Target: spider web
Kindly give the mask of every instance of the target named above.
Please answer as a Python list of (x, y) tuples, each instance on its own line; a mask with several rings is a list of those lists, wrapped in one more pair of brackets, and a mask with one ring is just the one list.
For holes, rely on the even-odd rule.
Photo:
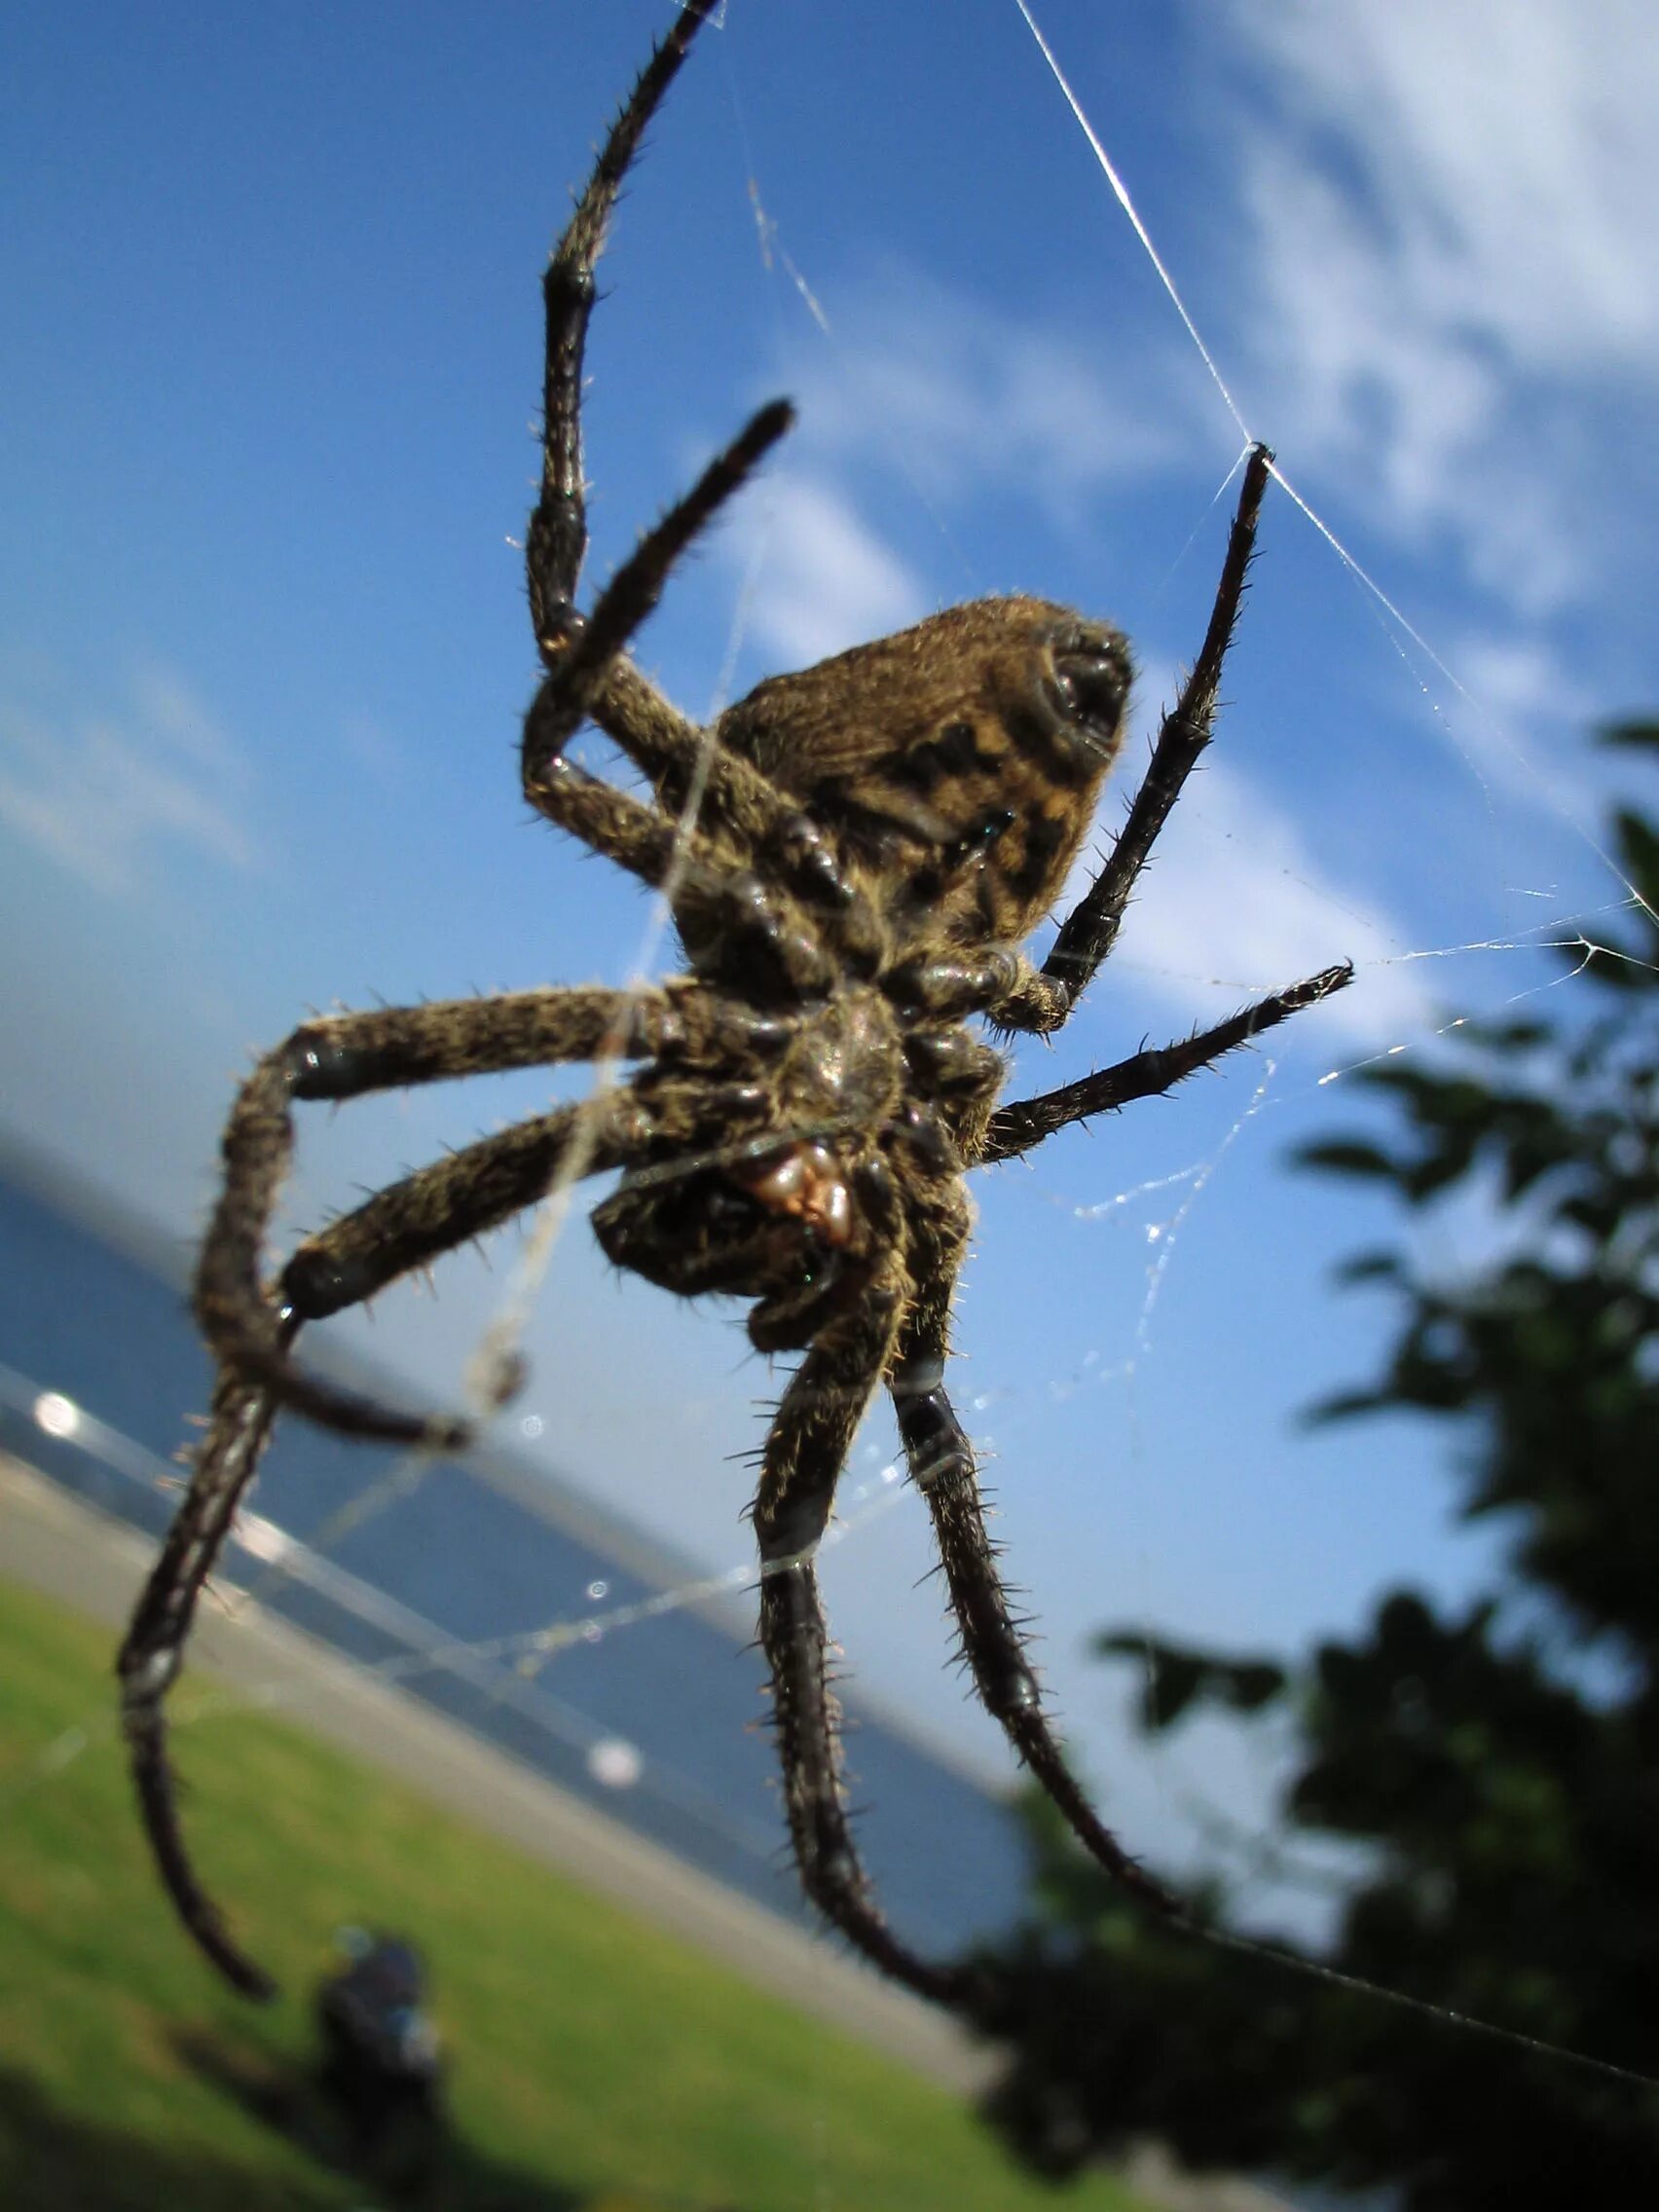
[[(872, 635), (940, 600), (1024, 586), (1114, 613), (1138, 641), (1145, 716), (1200, 632), (1244, 425), (1276, 437), (1283, 469), (1213, 759), (1173, 823), (1114, 962), (1057, 1050), (1023, 1053), (1019, 1090), (1082, 1071), (1347, 953), (1359, 968), (1353, 991), (1197, 1088), (982, 1179), (980, 1251), (965, 1287), (956, 1393), (982, 1451), (1012, 1566), (1047, 1636), (1041, 1654), (1073, 1743), (1124, 1836), (1175, 1870), (1210, 1854), (1216, 1830), (1259, 1834), (1277, 1780), (1271, 1750), (1199, 1728), (1176, 1747), (1136, 1740), (1082, 1640), (1108, 1620), (1221, 1644), (1287, 1648), (1359, 1618), (1370, 1591), (1414, 1574), (1443, 1596), (1473, 1586), (1493, 1557), (1484, 1537), (1445, 1535), (1441, 1478), (1415, 1448), (1291, 1437), (1294, 1409), (1376, 1364), (1381, 1323), (1325, 1297), (1327, 1263), (1392, 1229), (1281, 1174), (1285, 1150), (1341, 1119), (1343, 1077), (1385, 1054), (1430, 1054), (1449, 1026), (1564, 986), (1559, 948), (1631, 895), (1595, 843), (1595, 761), (1553, 750), (1633, 679), (1631, 638), (1604, 616), (1576, 666), (1562, 654), (1571, 592), (1543, 571), (1585, 510), (1551, 500), (1547, 469), (1444, 436), (1414, 474), (1400, 425), (1412, 361), (1313, 377), (1315, 327), (1272, 296), (1253, 326), (1182, 201), (1136, 217), (1129, 184), (1154, 162), (1156, 86), (1129, 101), (1083, 10), (1010, 3), (975, 18), (1007, 87), (946, 82), (937, 101), (995, 142), (976, 154), (989, 172), (1026, 157), (1062, 178), (1053, 224), (1077, 254), (1071, 345), (1052, 278), (1027, 317), (995, 315), (951, 263), (940, 275), (845, 245), (868, 211), (847, 176), (828, 187), (824, 132), (780, 155), (777, 118), (803, 100), (811, 60), (767, 66), (796, 32), (740, 16), (696, 57), (625, 209), (595, 331), (588, 445), (603, 571), (652, 509), (625, 499), (612, 473), (640, 401), (618, 369), (656, 313), (628, 234), (663, 223), (692, 147), (701, 225), (748, 232), (719, 309), (700, 294), (679, 322), (746, 327), (762, 298), (782, 382), (805, 401), (802, 439), (735, 515), (642, 649), (688, 707), (708, 658), (687, 639), (724, 638), (702, 690), (709, 708), (825, 635), (826, 608)], [(508, 1427), (711, 1567), (670, 1582), (653, 1604), (707, 1604), (750, 1580), (739, 1456), (777, 1386), (718, 1315), (605, 1279), (560, 1191), (495, 1272), (452, 1262), (436, 1309), (388, 1300), (378, 1329), (403, 1364), (465, 1386), (522, 1338), (534, 1378)], [(1331, 145), (1339, 95), (1381, 58), (1354, 33), (1320, 76), (1297, 10), (1282, 30), (1199, 63), (1183, 56), (1213, 125), (1234, 75), (1278, 70), (1278, 145), (1252, 148), (1251, 187), (1307, 252), (1343, 242), (1343, 205), (1379, 253), (1412, 242), (1436, 180), (1473, 232), (1480, 179), (1423, 173), (1422, 111), (1402, 103), (1399, 138)], [(999, 1775), (995, 1728), (963, 1729), (956, 1683), (942, 1673), (924, 1514), (892, 1479), (894, 1442), (871, 1421), (824, 1579), (854, 1678)], [(307, 1124), (291, 1222), (315, 1220), (319, 1193), (387, 1178), (388, 1139), (418, 1160), (458, 1129), (447, 1101), (355, 1108), (326, 1134)], [(593, 937), (627, 948), (613, 978), (661, 970), (662, 923), (542, 841), (525, 866), (544, 916), (592, 909)], [(638, 1612), (596, 1598), (523, 1635), (528, 1665), (555, 1668), (564, 1644), (626, 1635)], [(305, 1533), (320, 1553), (406, 1500), (424, 1472), (407, 1461)], [(962, 235), (977, 229), (966, 173), (906, 177), (899, 139), (883, 166), (903, 215), (958, 193)], [(511, 917), (533, 945), (523, 980), (576, 977), (526, 900)], [(1161, 533), (1114, 543), (1114, 502), (1152, 488), (1165, 513)], [(1476, 322), (1482, 268), (1466, 238), (1436, 272)], [(726, 381), (673, 434), (714, 440), (740, 418)], [(1059, 148), (1072, 128), (1098, 153), (1121, 214)], [(613, 97), (651, 28), (643, 9), (615, 32)], [(1126, 368), (1086, 344), (1118, 319), (1145, 349)], [(499, 1086), (501, 1119), (546, 1104), (540, 1076)], [(901, 10), (878, 72), (898, 82), (917, 31)], [(1445, 1259), (1480, 1252), (1488, 1221), (1444, 1224)], [(1521, 545), (1499, 554), (1492, 517), (1518, 484)], [(1034, 512), (1051, 539), (1040, 564), (1006, 551)], [(977, 506), (962, 493), (964, 449), (987, 441)], [(1286, 195), (1272, 154), (1308, 161), (1309, 191)], [(1180, 309), (1179, 354), (1160, 326), (1159, 282)], [(1287, 1897), (1265, 1876), (1253, 1902), (1281, 1925)], [(1274, 387), (1273, 332), (1301, 380)], [(1369, 462), (1388, 495), (1355, 496)]]

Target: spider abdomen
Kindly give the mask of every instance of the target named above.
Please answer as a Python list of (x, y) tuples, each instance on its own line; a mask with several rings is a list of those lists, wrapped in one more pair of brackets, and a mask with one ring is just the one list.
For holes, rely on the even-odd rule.
[(1017, 943), (1026, 938), (1058, 895), (1117, 750), (1133, 671), (1122, 634), (1051, 602), (1018, 595), (973, 601), (808, 669), (765, 681), (720, 719), (718, 739), (805, 803), (819, 828), (862, 864), (879, 890), (889, 923), (907, 941)]

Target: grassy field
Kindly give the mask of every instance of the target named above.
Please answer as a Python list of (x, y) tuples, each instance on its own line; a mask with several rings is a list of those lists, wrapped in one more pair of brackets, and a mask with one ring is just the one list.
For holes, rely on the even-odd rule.
[[(227, 1713), (190, 1729), (185, 1754), (201, 1785), (188, 1816), (204, 1865), (255, 1952), (285, 1981), (283, 2000), (258, 2009), (222, 1992), (176, 1929), (144, 1857), (112, 1735), (109, 1634), (0, 1581), (0, 2200), (10, 2212), (261, 2212), (261, 2208), (363, 2207), (365, 2187), (330, 2163), (324, 2115), (306, 2083), (313, 2035), (308, 2003), (337, 1925), (365, 1918), (417, 1938), (432, 1968), (438, 2018), (453, 2058), (453, 2140), (432, 2203), (455, 2212), (1011, 2212), (1062, 2202), (1070, 2212), (1127, 2212), (1132, 2200), (1102, 2179), (1056, 2196), (1016, 2175), (971, 2119), (941, 2093), (728, 1975), (696, 1954), (294, 1731), (249, 1712)], [(49, 1773), (40, 1754), (72, 1728), (89, 1728), (91, 1744)]]

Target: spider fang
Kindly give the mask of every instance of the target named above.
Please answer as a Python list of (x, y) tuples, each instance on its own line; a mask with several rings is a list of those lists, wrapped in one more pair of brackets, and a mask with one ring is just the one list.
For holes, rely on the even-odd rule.
[(831, 1245), (844, 1248), (853, 1241), (851, 1191), (833, 1153), (821, 1142), (799, 1143), (728, 1168), (731, 1178), (768, 1208), (799, 1219)]

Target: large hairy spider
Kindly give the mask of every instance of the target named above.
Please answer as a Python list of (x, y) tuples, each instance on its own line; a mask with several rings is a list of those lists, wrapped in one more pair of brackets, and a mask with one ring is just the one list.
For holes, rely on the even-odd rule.
[[(928, 1500), (952, 1607), (978, 1695), (1096, 1860), (1160, 1912), (1181, 1909), (1101, 1825), (1054, 1740), (988, 1544), (972, 1449), (944, 1389), (953, 1292), (974, 1221), (964, 1171), (1021, 1153), (1081, 1119), (1157, 1093), (1345, 984), (1350, 970), (1336, 965), (1181, 1043), (1143, 1051), (1059, 1088), (998, 1106), (1006, 1062), (971, 1026), (1049, 1034), (1063, 1024), (1113, 944), (1134, 881), (1209, 732), (1272, 458), (1251, 452), (1207, 634), (1117, 842), (1038, 970), (1018, 949), (1059, 895), (1120, 744), (1132, 669), (1125, 640), (1110, 626), (1027, 596), (977, 601), (755, 690), (703, 730), (684, 719), (626, 656), (676, 561), (791, 426), (788, 404), (763, 407), (638, 547), (585, 614), (574, 602), (586, 546), (579, 402), (596, 262), (621, 180), (710, 7), (698, 0), (682, 10), (621, 110), (547, 270), (543, 474), (527, 547), (529, 598), (543, 678), (524, 722), (523, 790), (539, 814), (666, 895), (685, 952), (685, 972), (648, 989), (560, 988), (312, 1020), (262, 1059), (238, 1095), (223, 1140), (224, 1183), (198, 1267), (195, 1309), (220, 1367), (210, 1422), (184, 1500), (120, 1653), (125, 1719), (144, 1819), (166, 1883), (196, 1940), (240, 1989), (270, 1992), (194, 1876), (177, 1825), (163, 1714), (199, 1598), (281, 1406), (356, 1434), (453, 1447), (466, 1424), (415, 1419), (347, 1394), (291, 1364), (296, 1333), (533, 1205), (555, 1182), (620, 1169), (592, 1220), (611, 1260), (684, 1297), (717, 1291), (752, 1301), (747, 1331), (762, 1352), (801, 1351), (764, 1443), (753, 1520), (761, 1563), (759, 1612), (793, 1844), (806, 1894), (880, 1970), (931, 1999), (961, 2001), (964, 1973), (915, 1957), (876, 1910), (849, 1830), (814, 1560), (854, 1433), (878, 1386), (891, 1393), (911, 1478)], [(607, 1057), (639, 1063), (627, 1079), (404, 1177), (300, 1245), (269, 1288), (261, 1283), (262, 1246), (293, 1145), (293, 1105), (476, 1073)], [(599, 780), (566, 755), (582, 722), (598, 724), (652, 786), (649, 803)]]

